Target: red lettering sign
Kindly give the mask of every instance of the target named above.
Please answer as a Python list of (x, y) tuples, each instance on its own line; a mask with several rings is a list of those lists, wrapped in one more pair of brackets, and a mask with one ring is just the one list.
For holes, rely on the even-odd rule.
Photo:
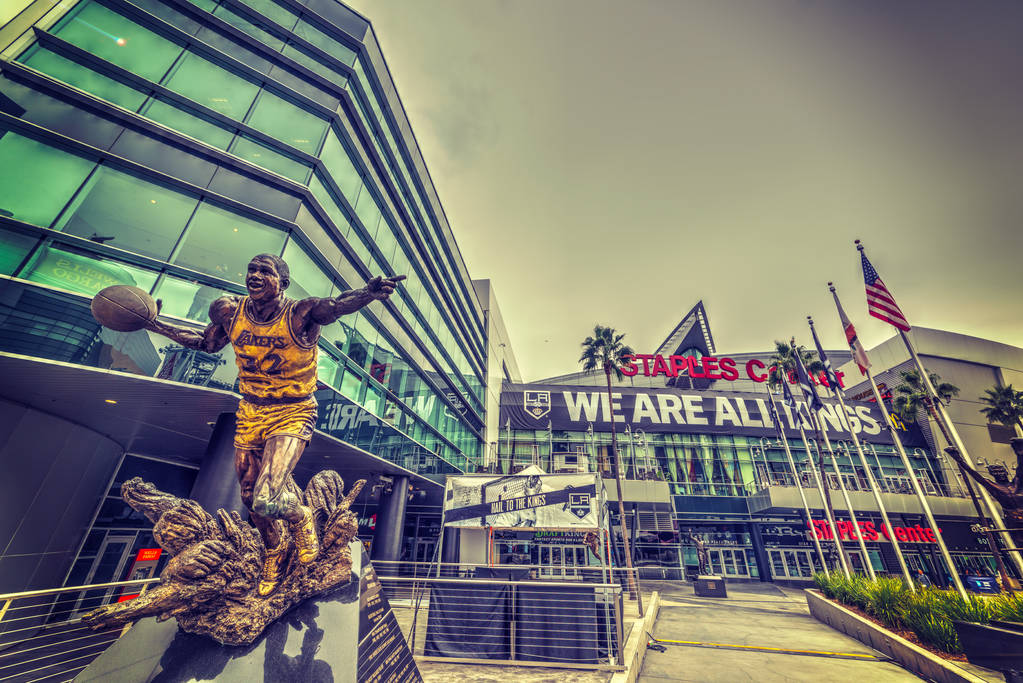
[[(740, 376), (735, 359), (728, 357), (702, 356), (701, 358), (673, 355), (666, 358), (659, 354), (635, 354), (625, 358), (626, 362), (622, 369), (623, 375), (631, 377), (641, 373), (645, 376), (652, 377), (663, 375), (667, 377), (675, 377), (686, 374), (693, 378), (729, 381), (737, 381)], [(765, 363), (757, 359), (752, 359), (745, 363), (745, 378), (761, 384), (769, 379)], [(827, 386), (827, 381), (823, 373), (818, 377), (811, 377), (816, 384)], [(840, 385), (844, 387), (844, 373), (836, 372)], [(796, 383), (794, 376), (789, 376), (790, 383)]]
[[(884, 524), (880, 524), (880, 536), (874, 523), (870, 521), (859, 521), (858, 526), (864, 540), (869, 541), (879, 541), (881, 534), (886, 540), (891, 541), (893, 535), (901, 543), (937, 543), (936, 535), (932, 529), (923, 527), (919, 524), (911, 527), (894, 526), (890, 531)], [(844, 521), (836, 520), (835, 524), (840, 540), (857, 540), (856, 529), (850, 521)], [(813, 531), (819, 540), (831, 540), (833, 536), (826, 520), (813, 520)], [(942, 532), (939, 527), (938, 532)]]
[(158, 560), (162, 552), (162, 548), (150, 548), (148, 549), (142, 549), (138, 551), (136, 558), (136, 562), (145, 562)]

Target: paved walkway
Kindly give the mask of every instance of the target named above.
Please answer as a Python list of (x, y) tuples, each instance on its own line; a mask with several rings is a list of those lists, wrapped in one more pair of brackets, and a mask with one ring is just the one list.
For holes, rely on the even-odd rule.
[[(654, 632), (655, 638), (711, 643), (872, 655), (877, 653), (855, 640), (830, 628), (810, 616), (802, 591), (768, 584), (727, 584), (728, 598), (696, 598), (691, 584), (644, 582), (643, 589), (661, 591), (661, 606)], [(830, 680), (883, 682), (921, 680), (894, 663), (872, 660), (862, 660), (666, 644), (667, 652), (648, 651), (639, 678), (640, 683), (657, 683), (661, 681), (741, 682), (822, 681)]]

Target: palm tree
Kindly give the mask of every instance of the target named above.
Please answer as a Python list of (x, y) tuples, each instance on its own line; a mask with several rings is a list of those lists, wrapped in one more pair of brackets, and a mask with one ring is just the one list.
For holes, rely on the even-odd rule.
[(987, 389), (984, 396), (980, 396), (980, 401), (987, 404), (987, 408), (982, 408), (980, 412), (985, 415), (989, 423), (999, 423), (1018, 432), (1023, 423), (1023, 391), (1017, 391), (1013, 389), (1012, 385), (1002, 386), (997, 385), (991, 389)]
[[(909, 370), (900, 372), (902, 381), (895, 389), (896, 396), (894, 402), (895, 411), (903, 421), (910, 422), (916, 421), (918, 413), (921, 409), (925, 410), (936, 423), (949, 446), (956, 446), (938, 415), (932, 399), (928, 392), (920, 374), (917, 370)], [(949, 382), (941, 382), (939, 376), (932, 372), (928, 372), (928, 377), (939, 399), (947, 404), (951, 399), (959, 394), (959, 388)]]
[(588, 336), (581, 345), (583, 350), (579, 360), (587, 371), (602, 369), (606, 377), (608, 406), (610, 414), (611, 440), (611, 458), (616, 481), (619, 515), (622, 530), (624, 551), (630, 592), (636, 595), (639, 615), (643, 615), (642, 597), (633, 565), (624, 505), (621, 469), (617, 445), (614, 409), (613, 409), (611, 376), (612, 371), (620, 381), (623, 377), (622, 367), (628, 363), (634, 352), (630, 347), (622, 343), (625, 334), (617, 334), (614, 328), (596, 325), (592, 336)]
[(776, 347), (775, 352), (770, 359), (768, 365), (768, 383), (770, 388), (778, 388), (782, 381), (786, 381), (790, 373), (794, 373), (796, 368), (795, 361), (795, 354), (798, 353), (808, 373), (812, 376), (816, 376), (825, 369), (815, 352), (809, 351), (805, 347), (783, 341), (775, 340)]

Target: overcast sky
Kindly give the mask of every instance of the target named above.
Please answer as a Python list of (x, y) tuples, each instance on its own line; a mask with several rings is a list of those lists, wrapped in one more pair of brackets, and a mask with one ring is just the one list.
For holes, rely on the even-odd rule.
[(704, 300), (719, 353), (763, 350), (792, 335), (807, 342), (806, 314), (815, 315), (826, 347), (844, 344), (826, 282), (832, 279), (868, 348), (891, 335), (892, 328), (866, 315), (862, 276), (852, 240), (862, 238), (873, 263), (912, 324), (1023, 344), (1023, 2), (725, 0), (623, 1), (583, 0), (349, 0), (372, 21), (470, 273), (492, 280), (525, 380), (577, 370), (580, 342), (597, 323), (615, 326), (638, 351), (653, 351), (697, 300)]

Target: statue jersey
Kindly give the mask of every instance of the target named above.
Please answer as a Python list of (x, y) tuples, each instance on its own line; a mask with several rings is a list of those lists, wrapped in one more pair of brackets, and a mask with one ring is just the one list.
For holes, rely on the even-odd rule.
[(236, 357), (240, 393), (252, 403), (289, 403), (310, 397), (316, 389), (317, 377), (317, 345), (301, 343), (291, 324), (295, 300), (287, 299), (279, 314), (267, 322), (256, 322), (248, 313), (250, 297), (241, 298), (228, 332)]

